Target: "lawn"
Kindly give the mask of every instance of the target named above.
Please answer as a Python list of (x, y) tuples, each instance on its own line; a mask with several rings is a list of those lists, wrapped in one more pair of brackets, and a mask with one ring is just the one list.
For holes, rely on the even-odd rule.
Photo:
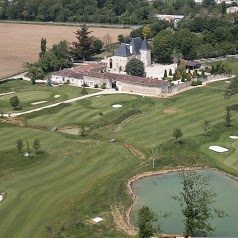
[[(60, 102), (72, 98), (82, 96), (81, 92), (82, 88), (66, 85), (59, 87), (54, 87), (46, 86), (45, 84), (41, 85), (39, 84), (33, 85), (29, 82), (25, 81), (18, 80), (14, 81), (11, 81), (1, 84), (0, 89), (0, 94), (11, 92), (15, 92), (16, 93), (5, 95), (0, 96), (0, 111), (3, 111), (5, 113), (12, 113), (13, 109), (10, 104), (10, 98), (17, 95), (20, 101), (20, 105), (19, 106), (23, 109), (20, 111), (25, 111), (54, 103)], [(35, 105), (30, 104), (32, 103), (41, 101), (47, 101), (47, 102)], [(89, 93), (93, 93), (99, 91), (92, 89), (87, 89)], [(59, 95), (61, 96), (55, 99), (55, 95)]]
[[(132, 200), (126, 191), (126, 184), (129, 178), (138, 173), (151, 170), (151, 157), (155, 158), (155, 170), (184, 165), (192, 166), (197, 165), (211, 166), (238, 175), (238, 159), (237, 155), (238, 141), (229, 139), (229, 135), (238, 135), (238, 115), (237, 111), (232, 111), (232, 128), (224, 127), (225, 106), (235, 104), (238, 96), (232, 96), (228, 101), (224, 99), (224, 91), (229, 84), (222, 82), (208, 84), (206, 87), (195, 88), (167, 99), (146, 98), (138, 96), (117, 94), (89, 98), (67, 105), (26, 115), (28, 127), (13, 126), (0, 121), (0, 150), (1, 154), (0, 181), (0, 190), (7, 193), (6, 199), (0, 203), (0, 215), (5, 218), (0, 222), (0, 233), (2, 237), (20, 238), (31, 237), (51, 237), (46, 232), (45, 226), (52, 228), (55, 234), (59, 232), (66, 237), (108, 237), (124, 238), (128, 236), (116, 230), (111, 213), (111, 206), (117, 204), (123, 204), (126, 209)], [(37, 155), (31, 160), (19, 157), (16, 148), (16, 140), (21, 139), (31, 145), (35, 137), (40, 138), (42, 154)], [(63, 127), (71, 127), (80, 126), (86, 122), (88, 129), (85, 136), (74, 135), (58, 132), (50, 132), (49, 128), (54, 126)], [(179, 145), (176, 145), (172, 133), (174, 128), (180, 128), (184, 134)], [(145, 154), (146, 159), (142, 161), (125, 147), (126, 143)], [(207, 149), (211, 145), (219, 145), (228, 148), (229, 152), (218, 154)], [(210, 120), (212, 125), (208, 138), (204, 138), (202, 126), (204, 120)], [(104, 221), (98, 224), (92, 224), (89, 219), (97, 216), (103, 217)], [(78, 227), (74, 226), (75, 214), (74, 210), (77, 214)], [(122, 104), (122, 108), (112, 108), (112, 104)], [(108, 142), (111, 138), (117, 139), (116, 143)]]
[[(238, 58), (234, 59), (230, 59), (222, 61), (223, 62), (227, 62), (229, 66), (230, 66), (232, 70), (232, 74), (238, 75), (238, 66), (237, 68), (238, 62)], [(214, 65), (214, 66), (218, 63), (216, 62), (211, 62), (207, 63), (210, 65)]]

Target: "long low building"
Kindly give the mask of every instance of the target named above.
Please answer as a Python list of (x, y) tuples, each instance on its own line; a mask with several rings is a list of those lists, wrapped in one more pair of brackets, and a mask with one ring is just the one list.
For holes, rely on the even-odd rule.
[(161, 80), (127, 75), (110, 73), (106, 72), (106, 64), (104, 68), (101, 62), (100, 65), (98, 64), (87, 66), (86, 65), (77, 67), (75, 68), (67, 69), (52, 73), (51, 78), (52, 83), (55, 84), (69, 83), (76, 86), (87, 86), (93, 88), (97, 87), (110, 89), (112, 88), (116, 88), (120, 91), (131, 92), (141, 94), (146, 94), (154, 96), (161, 96), (165, 93), (168, 93), (168, 89), (171, 84), (167, 81)]

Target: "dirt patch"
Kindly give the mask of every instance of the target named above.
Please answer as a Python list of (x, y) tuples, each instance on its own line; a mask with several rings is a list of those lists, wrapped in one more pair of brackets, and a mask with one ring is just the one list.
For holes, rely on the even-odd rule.
[[(47, 47), (50, 48), (53, 44), (57, 43), (62, 40), (66, 40), (71, 42), (76, 40), (74, 32), (75, 32), (80, 28), (73, 26), (66, 26), (46, 25), (20, 24), (0, 23), (0, 36), (1, 34), (0, 43), (0, 79), (23, 71), (22, 64), (24, 62), (32, 62), (36, 61), (39, 55), (41, 37), (46, 38), (47, 42)], [(102, 39), (107, 32), (111, 37), (113, 42), (117, 42), (118, 35), (121, 34), (125, 35), (130, 33), (132, 29), (118, 29), (108, 28), (106, 29), (89, 27), (91, 31), (93, 31), (92, 35), (98, 38)], [(26, 39), (30, 39), (26, 44)]]
[(9, 118), (5, 118), (1, 121), (8, 123), (9, 123), (21, 126), (26, 126), (27, 122), (25, 118), (15, 117), (7, 117)]
[(118, 229), (128, 234), (129, 235), (133, 236), (137, 235), (137, 230), (125, 220), (123, 216), (124, 212), (121, 212), (121, 210), (122, 208), (117, 207), (119, 206), (116, 206), (112, 207), (112, 215), (115, 223)]
[(145, 155), (140, 151), (132, 146), (128, 144), (123, 145), (134, 155), (137, 157), (139, 157), (141, 159), (145, 159)]
[(164, 113), (171, 114), (177, 113), (177, 111), (173, 109), (166, 109), (165, 108)]

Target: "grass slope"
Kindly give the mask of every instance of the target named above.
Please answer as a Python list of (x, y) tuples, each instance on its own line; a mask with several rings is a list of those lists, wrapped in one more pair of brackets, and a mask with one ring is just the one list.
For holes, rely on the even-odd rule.
[[(44, 85), (37, 84), (32, 86), (31, 82), (18, 80), (14, 81), (10, 81), (2, 84), (0, 84), (0, 93), (15, 92), (17, 93), (6, 95), (0, 96), (0, 111), (3, 111), (5, 113), (9, 113), (14, 112), (10, 104), (10, 98), (17, 95), (20, 100), (20, 106), (24, 111), (36, 108), (54, 103), (60, 102), (65, 100), (77, 97), (82, 96), (81, 92), (82, 88), (65, 85), (60, 87), (51, 87)], [(41, 101), (48, 101), (45, 103), (36, 105), (32, 105), (31, 103), (38, 102)], [(93, 93), (98, 91), (94, 89), (87, 89), (88, 93)], [(54, 98), (55, 95), (60, 95), (60, 98)]]
[[(130, 177), (140, 172), (151, 170), (151, 155), (155, 158), (156, 170), (166, 167), (174, 167), (180, 165), (206, 165), (216, 167), (232, 173), (238, 175), (238, 159), (237, 155), (238, 143), (228, 138), (229, 135), (238, 135), (238, 112), (232, 111), (232, 128), (224, 128), (225, 106), (235, 104), (238, 96), (234, 96), (228, 101), (224, 100), (223, 94), (227, 84), (223, 82), (216, 82), (202, 88), (196, 88), (168, 99), (149, 99), (132, 95), (108, 95), (86, 99), (68, 106), (34, 113), (26, 116), (29, 124), (33, 127), (21, 127), (0, 123), (0, 153), (5, 156), (0, 158), (3, 165), (0, 169), (0, 191), (7, 191), (7, 197), (0, 205), (0, 215), (5, 218), (0, 222), (0, 234), (4, 237), (49, 237), (45, 230), (45, 225), (52, 225), (55, 233), (60, 231), (67, 237), (128, 237), (115, 230), (111, 213), (111, 205), (122, 203), (127, 207), (130, 202), (130, 198), (126, 191), (126, 183)], [(17, 157), (16, 144), (16, 139), (28, 140), (31, 145), (36, 136), (40, 139), (45, 156), (28, 161)], [(89, 127), (86, 137), (75, 136), (56, 132), (49, 132), (49, 128), (55, 126), (74, 126), (79, 124), (85, 121)], [(124, 143), (128, 143), (146, 154), (147, 160), (141, 161), (125, 148)], [(172, 134), (174, 128), (181, 128), (184, 134), (180, 145), (176, 146)], [(207, 149), (211, 145), (221, 145), (230, 149), (228, 153), (218, 154)], [(202, 124), (204, 120), (211, 120), (212, 128), (206, 140), (203, 135)], [(79, 229), (74, 226), (72, 220), (72, 208), (78, 208), (78, 220), (83, 224)], [(88, 221), (95, 216), (102, 216), (106, 220), (100, 224), (93, 225)], [(117, 138), (119, 142), (113, 143), (108, 142), (108, 138)], [(123, 104), (121, 108), (112, 108), (112, 104)], [(165, 109), (173, 109), (175, 113), (165, 113)], [(141, 112), (135, 115), (131, 112), (136, 109)], [(5, 161), (9, 157), (9, 164)], [(16, 164), (17, 159), (22, 160)]]

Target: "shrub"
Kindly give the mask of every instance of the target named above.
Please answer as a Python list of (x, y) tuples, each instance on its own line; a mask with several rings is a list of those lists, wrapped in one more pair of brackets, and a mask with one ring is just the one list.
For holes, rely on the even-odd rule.
[(81, 94), (84, 95), (88, 94), (88, 92), (86, 88), (84, 86), (81, 91)]
[(96, 84), (95, 83), (94, 88), (99, 88), (98, 84)]
[(106, 83), (103, 83), (101, 87), (102, 89), (106, 89)]
[(103, 116), (104, 115), (103, 112), (99, 112), (99, 116)]
[(192, 86), (197, 86), (198, 84), (198, 82), (196, 81), (192, 81), (191, 87)]
[(84, 82), (82, 85), (82, 87), (88, 87), (87, 83)]
[(197, 85), (202, 85), (202, 81), (200, 80), (198, 80), (197, 83)]

